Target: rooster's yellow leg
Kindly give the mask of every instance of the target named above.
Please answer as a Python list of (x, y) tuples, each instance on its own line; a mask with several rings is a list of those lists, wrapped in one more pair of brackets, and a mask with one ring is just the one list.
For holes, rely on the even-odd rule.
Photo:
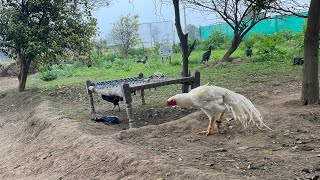
[(225, 111), (224, 111), (220, 113), (218, 117), (218, 120), (215, 121), (215, 125), (217, 128), (219, 132), (220, 126), (222, 121), (221, 121), (223, 114), (224, 116)]
[(217, 131), (213, 131), (213, 129), (215, 129), (215, 126), (212, 125), (217, 122), (213, 119), (215, 118), (213, 118), (211, 119), (210, 120), (208, 127), (206, 131), (202, 131), (197, 134), (201, 135), (205, 135), (204, 134), (207, 136), (211, 134), (213, 134), (219, 131), (216, 130)]

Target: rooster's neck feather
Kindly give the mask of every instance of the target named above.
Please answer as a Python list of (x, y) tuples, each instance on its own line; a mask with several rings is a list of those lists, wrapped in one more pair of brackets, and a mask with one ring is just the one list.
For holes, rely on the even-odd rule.
[(174, 96), (173, 95), (173, 99), (175, 99), (178, 106), (182, 107), (183, 108), (189, 108), (194, 106), (194, 102), (193, 102), (191, 97), (190, 94), (186, 93), (182, 93), (184, 94), (178, 94)]

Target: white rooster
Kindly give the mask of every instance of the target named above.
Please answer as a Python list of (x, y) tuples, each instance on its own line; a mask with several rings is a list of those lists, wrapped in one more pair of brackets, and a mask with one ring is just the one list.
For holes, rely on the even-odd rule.
[[(199, 132), (198, 134), (203, 134), (208, 135), (219, 132), (222, 117), (226, 109), (231, 110), (235, 120), (239, 120), (243, 125), (246, 128), (250, 122), (251, 122), (259, 128), (265, 127), (271, 130), (263, 121), (263, 119), (260, 113), (254, 106), (251, 101), (242, 95), (221, 87), (204, 85), (191, 90), (189, 93), (178, 94), (171, 97), (167, 100), (167, 106), (173, 106), (177, 105), (182, 108), (190, 108), (188, 107), (198, 108), (202, 109), (209, 118), (210, 122), (206, 131)], [(217, 113), (219, 113), (217, 120), (213, 117)]]

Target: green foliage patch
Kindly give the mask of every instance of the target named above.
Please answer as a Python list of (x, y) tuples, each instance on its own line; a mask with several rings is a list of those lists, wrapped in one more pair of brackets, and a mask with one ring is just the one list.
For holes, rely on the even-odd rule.
[[(231, 57), (235, 60), (231, 63), (223, 62), (213, 66), (204, 65), (201, 63), (202, 55), (206, 50), (199, 49), (192, 52), (189, 58), (189, 65), (190, 71), (199, 70), (201, 74), (201, 84), (209, 84), (221, 86), (229, 88), (244, 87), (250, 87), (254, 84), (269, 83), (270, 85), (277, 84), (289, 79), (296, 79), (301, 77), (301, 66), (292, 66), (292, 58), (299, 55), (301, 40), (300, 35), (282, 32), (278, 34), (265, 36), (261, 35), (255, 35), (245, 40), (238, 50)], [(98, 55), (93, 52), (91, 58), (93, 63), (91, 67), (87, 67), (82, 64), (75, 61), (71, 64), (61, 64), (52, 69), (50, 73), (46, 71), (40, 72), (32, 78), (29, 77), (30, 85), (35, 84), (41, 88), (47, 88), (59, 86), (84, 86), (85, 80), (98, 81), (102, 81), (137, 76), (140, 72), (144, 74), (144, 77), (148, 77), (157, 72), (162, 72), (166, 78), (170, 78), (181, 77), (182, 65), (182, 58), (180, 52), (174, 53), (172, 63), (169, 63), (169, 59), (165, 59), (161, 64), (158, 54), (157, 49), (145, 49), (138, 49), (126, 58), (123, 58), (120, 54), (110, 52)], [(157, 98), (151, 98), (150, 101), (160, 103), (161, 97), (165, 97), (181, 89), (179, 85), (161, 87), (157, 92)], [(212, 50), (211, 56), (208, 63), (210, 64), (221, 59), (226, 50)], [(247, 58), (245, 54), (247, 43), (251, 43), (253, 48), (253, 54), (252, 58)], [(135, 62), (144, 57), (144, 53), (148, 54), (148, 61), (144, 64)], [(48, 79), (57, 76), (53, 81), (46, 81), (40, 76), (44, 76)], [(268, 49), (269, 53), (263, 51)]]

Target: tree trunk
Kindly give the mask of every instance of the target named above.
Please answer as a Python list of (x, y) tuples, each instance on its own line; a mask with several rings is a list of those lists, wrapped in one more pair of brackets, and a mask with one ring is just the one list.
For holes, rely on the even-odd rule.
[(238, 47), (240, 44), (242, 40), (242, 38), (235, 34), (232, 40), (232, 41), (231, 45), (227, 51), (224, 55), (222, 59), (220, 60), (223, 62), (231, 62), (231, 61), (230, 57), (233, 53)]
[(308, 14), (308, 18), (304, 41), (304, 61), (303, 70), (302, 85), (302, 89), (301, 100), (304, 105), (313, 104), (319, 104), (319, 89), (318, 66), (318, 57), (319, 39), (320, 17), (320, 0), (311, 0)]
[(18, 88), (20, 92), (24, 91), (25, 89), (27, 79), (29, 71), (30, 63), (31, 65), (31, 60), (23, 58), (20, 58), (20, 71), (18, 76), (19, 82), (19, 86)]
[[(183, 66), (182, 73), (183, 77), (187, 77), (189, 76), (188, 65), (189, 62), (188, 61), (189, 52), (188, 47), (188, 34), (184, 34), (181, 27), (180, 17), (179, 4), (179, 0), (173, 0), (174, 7), (175, 13), (175, 24), (177, 31), (178, 36), (180, 40), (181, 52), (182, 50)], [(183, 83), (182, 91), (183, 93), (187, 93), (189, 90), (189, 86), (186, 82), (184, 85)]]

